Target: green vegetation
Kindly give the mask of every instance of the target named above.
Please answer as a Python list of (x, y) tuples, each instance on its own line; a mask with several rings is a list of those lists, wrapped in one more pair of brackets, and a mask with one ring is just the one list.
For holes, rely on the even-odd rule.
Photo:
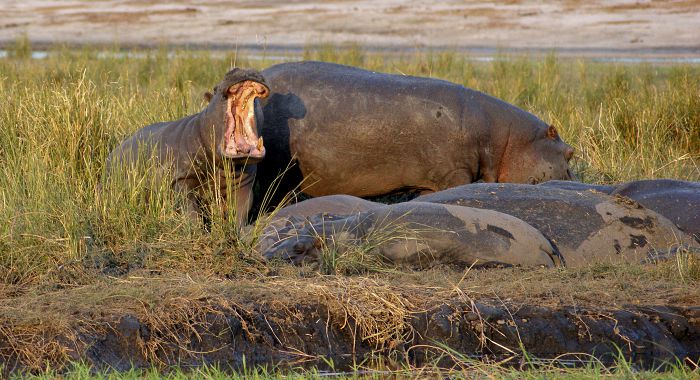
[(262, 369), (247, 370), (240, 373), (233, 373), (214, 366), (203, 366), (186, 372), (179, 368), (174, 368), (165, 374), (159, 369), (143, 370), (132, 369), (126, 372), (93, 372), (87, 365), (78, 363), (66, 372), (58, 372), (54, 370), (48, 370), (43, 373), (22, 378), (40, 380), (49, 380), (53, 379), (72, 380), (106, 379), (111, 380), (161, 379), (172, 380), (199, 379), (203, 380), (232, 379), (266, 380), (281, 379), (356, 379), (417, 378), (439, 378), (462, 379), (485, 378), (543, 380), (547, 379), (578, 380), (609, 378), (640, 379), (671, 379), (676, 380), (697, 378), (697, 373), (680, 364), (672, 367), (663, 373), (648, 371), (639, 371), (625, 361), (620, 361), (613, 366), (604, 366), (598, 363), (575, 369), (567, 369), (539, 363), (535, 367), (527, 368), (523, 370), (507, 369), (497, 366), (485, 365), (468, 361), (463, 363), (464, 369), (448, 371), (437, 368), (406, 369), (400, 370), (367, 370), (357, 369), (354, 373), (344, 372), (291, 371), (281, 371)]
[[(5, 314), (19, 298), (38, 297), (64, 290), (109, 283), (133, 271), (164, 276), (196, 276), (219, 279), (255, 279), (269, 273), (290, 270), (267, 267), (252, 249), (260, 226), (247, 230), (222, 217), (212, 217), (211, 232), (175, 211), (178, 201), (163, 183), (154, 183), (145, 160), (141, 169), (125, 173), (123, 181), (110, 184), (99, 197), (98, 189), (106, 157), (112, 148), (136, 129), (154, 122), (174, 119), (200, 111), (205, 103), (201, 95), (221, 79), (233, 65), (263, 68), (274, 63), (266, 60), (247, 60), (244, 55), (162, 50), (119, 54), (119, 50), (73, 50), (57, 48), (44, 60), (31, 60), (31, 47), (26, 39), (20, 41), (7, 59), (0, 59), (0, 307)], [(643, 178), (674, 178), (700, 181), (700, 67), (684, 65), (613, 65), (580, 60), (562, 60), (552, 54), (542, 59), (503, 56), (482, 64), (454, 52), (422, 53), (389, 56), (365, 53), (361, 48), (340, 49), (324, 47), (306, 52), (303, 57), (356, 65), (379, 71), (441, 78), (489, 93), (532, 112), (556, 126), (563, 138), (577, 148), (576, 173), (586, 182), (608, 183)], [(700, 282), (700, 263), (691, 255), (679, 255), (677, 260), (645, 274), (617, 267), (600, 269), (604, 276), (660, 282), (687, 292)], [(358, 266), (375, 265), (363, 256), (340, 258), (330, 253), (322, 269), (325, 274), (355, 274)], [(503, 372), (496, 373), (505, 377), (555, 377), (553, 372)], [(596, 368), (573, 373), (573, 377), (592, 378), (606, 371)], [(89, 378), (88, 370), (80, 366), (65, 378)], [(202, 379), (223, 377), (214, 369), (197, 370)], [(385, 323), (398, 323), (406, 317), (397, 311)], [(386, 332), (372, 320), (367, 334)], [(310, 275), (296, 270), (287, 275), (294, 281)], [(575, 272), (550, 272), (553, 278), (576, 276)], [(363, 316), (367, 309), (347, 309), (348, 315)], [(401, 278), (425, 284), (418, 274)], [(469, 273), (477, 280), (488, 282), (490, 276)], [(0, 340), (11, 335), (0, 324)], [(687, 376), (683, 366), (670, 375)], [(131, 372), (120, 376), (134, 379), (142, 374)], [(49, 370), (43, 377), (52, 379), (57, 374)], [(36, 368), (46, 368), (38, 355)], [(630, 369), (625, 377), (637, 377)]]
[[(213, 234), (206, 233), (175, 211), (176, 200), (151, 180), (146, 171), (139, 171), (98, 199), (96, 190), (107, 154), (118, 142), (138, 128), (157, 121), (174, 119), (200, 111), (204, 105), (202, 96), (232, 65), (266, 67), (272, 62), (247, 60), (233, 53), (222, 58), (199, 52), (146, 51), (124, 56), (111, 51), (57, 49), (46, 60), (31, 60), (26, 53), (0, 61), (0, 162), (2, 169), (0, 176), (0, 282), (7, 285), (64, 284), (84, 283), (84, 273), (57, 273), (55, 268), (91, 259), (115, 267), (143, 266), (159, 270), (191, 268), (191, 262), (228, 274), (239, 269), (241, 263), (229, 257), (245, 256), (244, 232), (220, 218), (213, 224)], [(560, 61), (553, 54), (539, 61), (520, 57), (500, 57), (491, 63), (477, 63), (455, 53), (425, 53), (387, 58), (362, 52), (359, 48), (340, 50), (327, 47), (305, 53), (305, 57), (359, 65), (375, 70), (443, 78), (489, 93), (527, 109), (557, 126), (563, 138), (577, 148), (577, 174), (587, 182), (614, 182), (634, 179), (667, 177), (700, 180), (700, 66), (603, 65), (585, 61)]]

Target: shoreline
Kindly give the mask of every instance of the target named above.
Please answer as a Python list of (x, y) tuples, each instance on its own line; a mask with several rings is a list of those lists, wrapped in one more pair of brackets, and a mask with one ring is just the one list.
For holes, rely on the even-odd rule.
[[(278, 56), (301, 57), (305, 51), (320, 49), (327, 46), (340, 50), (359, 47), (363, 51), (370, 54), (381, 54), (389, 56), (397, 56), (409, 54), (452, 52), (467, 55), (478, 61), (490, 61), (500, 56), (517, 56), (539, 58), (552, 54), (560, 58), (587, 59), (604, 62), (637, 63), (679, 63), (700, 64), (700, 44), (696, 47), (675, 46), (634, 49), (622, 48), (618, 49), (606, 48), (574, 48), (570, 47), (556, 48), (499, 47), (489, 46), (403, 46), (363, 45), (350, 43), (303, 45), (290, 44), (286, 45), (232, 44), (170, 43), (165, 44), (153, 43), (124, 43), (116, 44), (81, 42), (54, 42), (29, 39), (32, 52), (41, 52), (41, 58), (50, 51), (61, 48), (82, 49), (112, 50), (125, 53), (151, 50), (182, 51), (223, 53), (237, 50), (247, 55), (262, 58), (269, 56)], [(0, 40), (0, 58), (5, 57), (18, 40)]]

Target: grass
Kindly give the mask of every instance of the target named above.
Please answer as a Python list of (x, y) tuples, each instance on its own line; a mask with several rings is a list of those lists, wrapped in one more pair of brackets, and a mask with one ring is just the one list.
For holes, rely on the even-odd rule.
[[(264, 68), (273, 62), (248, 59), (234, 52), (221, 56), (205, 52), (153, 50), (127, 56), (115, 50), (54, 48), (45, 60), (31, 60), (31, 43), (21, 38), (7, 59), (0, 59), (0, 301), (4, 307), (26, 299), (60, 299), (63, 292), (113, 284), (129, 274), (170, 277), (201, 276), (222, 281), (264, 283), (266, 276), (275, 271), (295, 281), (320, 275), (264, 265), (252, 249), (261, 226), (245, 229), (222, 217), (212, 217), (211, 232), (177, 212), (178, 199), (148, 174), (149, 161), (145, 159), (138, 170), (128, 171), (98, 196), (105, 159), (112, 148), (135, 130), (153, 122), (176, 119), (203, 109), (203, 96), (233, 65)], [(562, 60), (553, 54), (541, 59), (499, 56), (493, 62), (479, 63), (453, 52), (425, 52), (387, 57), (364, 52), (360, 47), (338, 48), (327, 46), (306, 51), (303, 57), (355, 65), (379, 71), (441, 78), (489, 93), (521, 107), (556, 125), (564, 139), (577, 149), (576, 172), (585, 182), (608, 183), (643, 178), (675, 178), (700, 181), (700, 65), (626, 65), (597, 63), (584, 60)], [(342, 303), (347, 294), (329, 291), (336, 306), (355, 319), (364, 321), (364, 334), (380, 346), (390, 346), (410, 332), (407, 327), (391, 330), (396, 326), (405, 326), (405, 300), (388, 293), (381, 299), (389, 299), (398, 308), (370, 310), (366, 305)], [(668, 289), (692, 289), (700, 280), (700, 266), (693, 255), (679, 255), (676, 261), (661, 266), (649, 274), (634, 268), (592, 268), (610, 276), (618, 276), (634, 282), (651, 278)], [(331, 275), (354, 274), (356, 265), (368, 265), (364, 256), (342, 258), (330, 252), (323, 272)], [(526, 275), (566, 283), (581, 272), (552, 272)], [(408, 274), (400, 281), (427, 286), (424, 274)], [(495, 276), (474, 271), (468, 278), (490, 283)], [(601, 290), (595, 290), (590, 299), (615, 303)], [(512, 282), (513, 293), (523, 297), (520, 279)], [(371, 289), (382, 290), (386, 280), (378, 279)], [(360, 297), (363, 289), (353, 288), (353, 297)], [(576, 287), (586, 296), (586, 285)], [(202, 378), (218, 377), (201, 373)], [(40, 361), (36, 368), (47, 368)]]
[(49, 369), (39, 374), (22, 378), (41, 380), (57, 379), (72, 380), (105, 379), (113, 380), (164, 379), (170, 380), (191, 379), (213, 380), (220, 379), (266, 379), (383, 379), (388, 377), (397, 378), (435, 378), (448, 377), (452, 379), (471, 379), (476, 377), (485, 378), (543, 380), (547, 379), (576, 380), (611, 378), (638, 379), (697, 379), (697, 372), (679, 364), (662, 373), (636, 370), (628, 361), (620, 360), (613, 366), (607, 367), (595, 363), (579, 369), (569, 369), (539, 364), (535, 367), (523, 370), (504, 369), (497, 366), (479, 365), (465, 361), (464, 364), (473, 364), (468, 368), (458, 371), (443, 371), (439, 369), (419, 368), (409, 368), (398, 370), (359, 370), (353, 373), (341, 372), (320, 372), (313, 370), (281, 371), (262, 368), (250, 369), (237, 373), (215, 366), (204, 366), (185, 371), (178, 367), (174, 368), (165, 374), (159, 369), (133, 369), (126, 372), (92, 371), (88, 364), (76, 363), (66, 373)]

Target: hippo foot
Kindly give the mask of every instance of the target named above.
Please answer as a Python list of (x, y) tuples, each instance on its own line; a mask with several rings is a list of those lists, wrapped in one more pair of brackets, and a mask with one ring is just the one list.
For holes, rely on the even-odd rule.
[(273, 246), (263, 253), (263, 257), (268, 261), (279, 260), (291, 263), (295, 265), (301, 265), (305, 263), (317, 263), (320, 259), (323, 242), (319, 237), (313, 236), (302, 236), (298, 237), (293, 237), (283, 240), (278, 244)]

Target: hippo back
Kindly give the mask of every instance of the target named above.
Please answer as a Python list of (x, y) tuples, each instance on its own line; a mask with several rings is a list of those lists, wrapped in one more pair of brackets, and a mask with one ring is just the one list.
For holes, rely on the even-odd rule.
[(459, 187), (419, 197), (414, 201), (443, 203), (494, 210), (518, 217), (536, 228), (558, 248), (568, 266), (580, 266), (592, 262), (625, 262), (645, 259), (650, 249), (666, 249), (680, 242), (688, 243), (692, 240), (680, 231), (666, 218), (624, 197), (613, 197), (600, 193), (587, 191), (583, 192), (557, 189), (543, 186), (508, 184), (489, 184), (479, 183)]
[(606, 194), (611, 194), (615, 190), (615, 186), (611, 185), (606, 185), (592, 184), (573, 181), (559, 180), (550, 180), (538, 185), (542, 186), (557, 189), (565, 190), (584, 191), (595, 191)]
[(383, 204), (373, 202), (349, 195), (344, 195), (331, 195), (308, 199), (285, 207), (279, 210), (274, 214), (275, 218), (288, 218), (293, 217), (302, 218), (325, 213), (339, 216), (342, 215), (350, 215), (374, 209), (383, 206)]
[(696, 241), (700, 242), (700, 183), (667, 179), (645, 180), (628, 182), (619, 186), (612, 194), (626, 197), (635, 201), (647, 208), (653, 210), (669, 219), (682, 230), (694, 237)]

